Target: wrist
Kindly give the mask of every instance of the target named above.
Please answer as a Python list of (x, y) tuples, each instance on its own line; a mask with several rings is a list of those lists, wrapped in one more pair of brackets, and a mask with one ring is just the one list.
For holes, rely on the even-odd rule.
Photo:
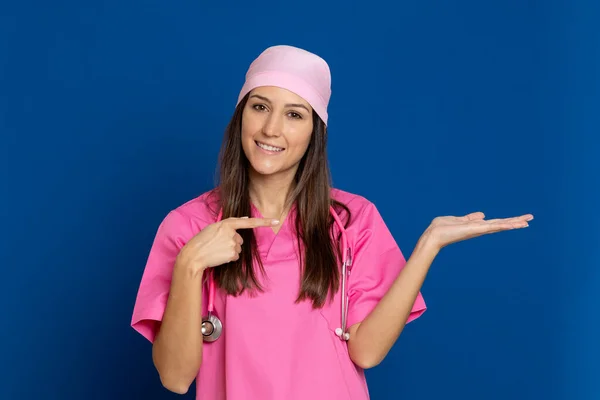
[(430, 230), (426, 230), (423, 234), (419, 239), (415, 247), (415, 252), (424, 253), (430, 255), (434, 257), (438, 254), (441, 249), (441, 247), (435, 238), (432, 234)]
[(198, 277), (202, 277), (202, 276), (207, 268), (205, 264), (196, 260), (191, 260), (189, 261), (182, 258), (178, 257), (175, 263), (174, 270), (178, 273), (182, 273), (187, 276), (190, 276), (194, 278)]

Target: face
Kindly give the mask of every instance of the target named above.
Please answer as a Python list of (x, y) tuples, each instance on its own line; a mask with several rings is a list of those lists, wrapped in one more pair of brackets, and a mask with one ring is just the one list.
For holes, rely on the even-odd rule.
[(310, 142), (313, 128), (312, 108), (304, 99), (289, 91), (278, 87), (259, 87), (249, 93), (249, 97), (242, 116), (242, 146), (253, 170), (258, 174), (271, 176), (278, 175), (295, 174), (299, 163), (305, 153)]

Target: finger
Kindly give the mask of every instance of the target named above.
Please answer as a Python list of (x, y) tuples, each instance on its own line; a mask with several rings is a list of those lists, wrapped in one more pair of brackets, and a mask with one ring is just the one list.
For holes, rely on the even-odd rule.
[(489, 223), (489, 221), (484, 221), (487, 223), (482, 223), (477, 225), (474, 229), (479, 235), (484, 234), (494, 233), (509, 230), (516, 229), (525, 228), (529, 226), (527, 221), (522, 221), (516, 220), (514, 221), (500, 221), (493, 223)]
[(242, 250), (241, 245), (237, 244), (236, 244), (235, 249), (238, 255), (239, 254), (240, 254)]
[(243, 238), (236, 232), (234, 236), (234, 239), (237, 244), (242, 245), (243, 243)]
[(223, 221), (223, 222), (231, 227), (236, 230), (239, 229), (247, 229), (259, 227), (270, 226), (275, 226), (279, 224), (278, 220), (266, 218), (246, 218), (230, 218)]
[(462, 217), (463, 220), (471, 221), (472, 220), (481, 220), (485, 218), (485, 214), (482, 212), (473, 212)]
[(532, 220), (533, 216), (530, 214), (520, 216), (516, 217), (504, 218), (500, 218), (487, 220), (488, 223), (511, 223), (515, 222), (526, 221), (527, 222)]

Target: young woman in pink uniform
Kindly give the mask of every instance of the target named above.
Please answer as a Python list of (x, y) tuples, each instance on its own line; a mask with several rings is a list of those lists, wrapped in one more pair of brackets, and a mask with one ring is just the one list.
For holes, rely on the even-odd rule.
[(132, 327), (153, 343), (152, 356), (163, 386), (176, 393), (185, 393), (196, 379), (196, 399), (317, 400), (364, 400), (369, 398), (364, 372), (384, 359), (407, 323), (417, 318), (427, 309), (420, 290), (433, 259), (445, 245), (480, 235), (528, 226), (532, 215), (485, 221), (483, 213), (436, 218), (424, 232), (407, 262), (373, 203), (363, 197), (331, 188), (326, 152), (330, 72), (327, 63), (315, 54), (289, 46), (275, 46), (264, 51), (250, 66), (222, 146), (219, 187), (172, 210), (160, 224), (141, 281), (132, 317)]

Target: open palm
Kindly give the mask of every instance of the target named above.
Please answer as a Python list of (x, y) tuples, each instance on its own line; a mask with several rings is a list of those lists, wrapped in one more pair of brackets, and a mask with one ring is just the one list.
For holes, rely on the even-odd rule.
[(473, 238), (479, 236), (509, 230), (528, 227), (528, 222), (534, 217), (530, 214), (510, 218), (485, 220), (485, 215), (481, 212), (476, 212), (461, 217), (453, 216), (436, 217), (426, 231), (435, 241), (440, 248), (453, 243)]

